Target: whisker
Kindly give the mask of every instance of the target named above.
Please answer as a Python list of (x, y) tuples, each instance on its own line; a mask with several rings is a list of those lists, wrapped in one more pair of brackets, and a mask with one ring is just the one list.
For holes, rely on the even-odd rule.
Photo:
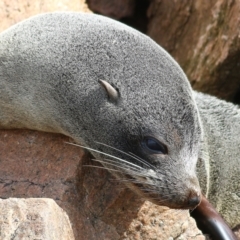
[(135, 155), (131, 153), (130, 154), (122, 151), (123, 150), (120, 150), (111, 146), (100, 142), (95, 142), (98, 144), (108, 147), (121, 153), (134, 159), (151, 168), (151, 167), (155, 168), (155, 167), (144, 160)]
[(149, 163), (145, 160), (136, 155), (131, 152), (129, 152), (129, 155), (133, 158), (146, 165), (154, 169), (155, 169), (157, 168), (153, 165)]
[(128, 162), (124, 160), (109, 154), (105, 153), (101, 151), (96, 150), (89, 147), (87, 147), (77, 144), (68, 142), (64, 142), (67, 144), (83, 148), (94, 152), (99, 153), (112, 158), (118, 160), (122, 162), (124, 162), (128, 164), (139, 168), (140, 169), (145, 169), (141, 167), (132, 163)]
[[(144, 191), (145, 192), (152, 194), (152, 193), (157, 194), (157, 189), (152, 189), (140, 187), (140, 189)], [(160, 188), (163, 189), (168, 189), (166, 187), (164, 188)], [(152, 186), (154, 186), (153, 184)]]
[(143, 185), (155, 186), (155, 184), (141, 181), (134, 179), (119, 179), (119, 181), (126, 182), (130, 182)]
[(121, 163), (117, 164), (118, 162), (108, 159), (100, 160), (102, 159), (92, 159), (92, 161), (97, 161), (103, 163), (111, 163), (117, 167), (122, 167), (123, 166), (128, 167), (136, 171), (138, 171), (140, 170), (131, 166), (126, 165), (128, 164), (123, 164)]
[(129, 173), (130, 171), (130, 173), (134, 171), (132, 170), (134, 170), (136, 169), (130, 170), (132, 168), (128, 169), (123, 167), (115, 164), (113, 163), (106, 162), (102, 160), (95, 159), (94, 161), (101, 162), (99, 163), (104, 163), (108, 165), (114, 166), (118, 168), (122, 169)]
[[(110, 163), (109, 163), (106, 161), (97, 159), (93, 159), (91, 160), (98, 162), (106, 164), (104, 165), (109, 165), (114, 166), (119, 169), (120, 168), (124, 170), (125, 171), (117, 171), (120, 172), (123, 174), (127, 174), (131, 175), (131, 176), (136, 178), (139, 177), (147, 177), (149, 176), (142, 173), (140, 172), (142, 171), (138, 171), (138, 172), (134, 169), (135, 170), (130, 170), (126, 168), (122, 167), (122, 165), (118, 165)], [(102, 168), (109, 169), (109, 168), (102, 166), (104, 167), (100, 167)], [(115, 169), (111, 168), (111, 169), (116, 171)], [(85, 165), (88, 166), (92, 166), (90, 165)]]

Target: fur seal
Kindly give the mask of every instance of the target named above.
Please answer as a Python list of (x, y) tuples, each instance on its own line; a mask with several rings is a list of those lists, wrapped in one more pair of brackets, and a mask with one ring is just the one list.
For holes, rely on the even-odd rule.
[[(131, 28), (110, 19), (92, 14), (72, 13), (47, 13), (28, 19), (8, 29), (0, 34), (0, 127), (5, 129), (18, 128), (25, 128), (64, 134), (85, 145), (99, 161), (119, 178), (128, 179), (127, 185), (141, 195), (158, 204), (180, 209), (193, 209), (201, 202), (201, 192), (198, 177), (203, 191), (232, 226), (239, 222), (239, 159), (239, 152), (232, 145), (231, 136), (240, 131), (239, 110), (235, 107), (217, 99), (193, 92), (185, 75), (181, 69), (168, 53), (148, 37)], [(226, 180), (222, 179), (223, 174), (230, 174), (236, 179), (236, 184), (226, 175)], [(235, 124), (227, 123), (229, 113)], [(233, 164), (228, 164), (228, 159), (235, 159)], [(237, 146), (239, 139), (234, 138)], [(233, 149), (235, 153), (228, 153)], [(230, 131), (225, 129), (230, 126)], [(237, 215), (232, 217), (233, 212)]]
[(189, 82), (182, 70), (169, 54), (148, 37), (129, 27), (108, 18), (92, 14), (69, 13), (50, 13), (39, 15), (14, 25), (0, 34), (0, 127), (8, 129), (13, 128), (25, 128), (43, 131), (62, 133), (89, 148), (95, 157), (107, 168), (120, 178), (128, 179), (127, 185), (139, 194), (156, 203), (173, 208), (184, 209), (191, 209), (196, 207), (201, 199), (201, 192), (195, 170), (201, 141), (201, 129), (198, 111)]

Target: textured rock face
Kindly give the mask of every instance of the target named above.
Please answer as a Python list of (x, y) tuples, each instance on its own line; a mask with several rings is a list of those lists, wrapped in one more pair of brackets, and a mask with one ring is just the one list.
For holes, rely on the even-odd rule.
[(72, 1), (64, 0), (53, 0), (49, 1), (43, 0), (33, 0), (35, 1), (27, 0), (0, 0), (0, 17), (1, 21), (0, 28), (0, 32), (6, 29), (10, 26), (18, 22), (34, 15), (46, 12), (57, 11), (77, 11), (90, 12), (90, 11), (86, 4), (84, 0), (70, 0)]
[[(79, 214), (74, 214), (78, 208), (79, 195), (76, 190), (78, 186), (78, 180), (79, 165), (83, 156), (82, 150), (68, 146), (64, 142), (70, 139), (57, 135), (46, 134), (28, 131), (24, 132), (14, 131), (2, 131), (0, 135), (0, 198), (6, 198), (15, 197), (22, 198), (35, 197), (33, 198), (45, 197), (54, 199), (65, 211), (67, 209), (68, 215), (72, 216), (71, 221), (76, 224), (73, 225), (74, 229), (79, 228), (80, 221), (78, 221)], [(71, 149), (76, 150), (71, 153)]]
[(53, 200), (49, 199), (21, 199), (11, 198), (4, 200), (0, 200), (0, 239), (5, 240), (10, 239), (19, 240), (23, 239), (28, 240), (34, 239), (55, 240), (74, 240), (74, 236), (69, 219), (67, 215)]
[(240, 32), (240, 1), (217, 0), (175, 1), (161, 0), (153, 0), (148, 10), (149, 24), (147, 33), (155, 40), (170, 52), (173, 57), (178, 61), (185, 71), (194, 88), (201, 91), (229, 100), (235, 100), (240, 94), (240, 80), (239, 76), (240, 52), (240, 40), (239, 36)]
[(86, 1), (90, 9), (95, 12), (99, 13), (103, 15), (111, 17), (115, 19), (119, 19), (133, 15), (134, 10), (135, 8), (136, 0), (88, 0)]
[(166, 209), (162, 207), (157, 206), (149, 202), (145, 202), (142, 206), (138, 214), (137, 218), (132, 221), (125, 235), (127, 237), (122, 239), (142, 239), (147, 240), (152, 239), (160, 239), (167, 240), (171, 239), (182, 240), (202, 240), (206, 239), (196, 228), (195, 221), (189, 217), (188, 211), (179, 211)]
[(97, 168), (88, 167), (85, 165), (91, 165), (100, 166), (95, 162), (90, 160), (91, 156), (78, 147), (66, 144), (70, 139), (61, 135), (37, 132), (36, 131), (4, 130), (0, 130), (0, 197), (5, 199), (13, 197), (22, 198), (52, 198), (68, 214), (74, 233), (75, 239), (101, 240), (106, 239), (112, 240), (121, 239), (141, 239), (145, 240), (154, 239), (177, 239), (182, 240), (193, 239), (202, 240), (204, 238), (197, 229), (195, 223), (189, 216), (188, 211), (177, 211), (171, 210), (146, 202), (135, 195), (132, 191), (127, 189), (109, 173), (105, 170)]

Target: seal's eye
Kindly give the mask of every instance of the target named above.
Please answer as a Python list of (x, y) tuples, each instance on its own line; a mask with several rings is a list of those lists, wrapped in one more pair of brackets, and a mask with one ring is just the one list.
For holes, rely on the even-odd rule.
[(152, 137), (145, 137), (143, 141), (144, 146), (149, 150), (152, 152), (160, 154), (167, 154), (167, 148), (161, 143), (156, 139)]

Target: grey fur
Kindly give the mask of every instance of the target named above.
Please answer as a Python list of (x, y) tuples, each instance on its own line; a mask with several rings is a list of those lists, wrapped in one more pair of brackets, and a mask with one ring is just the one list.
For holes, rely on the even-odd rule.
[[(110, 19), (91, 14), (71, 13), (51, 13), (37, 16), (22, 22), (10, 28), (0, 35), (0, 80), (1, 98), (0, 107), (1, 111), (0, 124), (1, 128), (25, 128), (62, 133), (71, 137), (77, 142), (117, 157), (110, 160), (105, 159), (104, 155), (91, 151), (98, 160), (103, 160), (106, 168), (117, 168), (134, 178), (128, 181), (128, 185), (158, 203), (172, 207), (183, 208), (190, 208), (189, 199), (200, 194), (200, 190), (195, 171), (200, 141), (200, 128), (197, 110), (190, 86), (182, 70), (166, 52), (149, 38), (135, 30)], [(141, 143), (142, 138), (147, 135), (152, 135), (164, 142), (169, 148), (169, 154), (165, 156), (148, 153)], [(99, 80), (104, 80), (119, 90), (119, 101), (109, 101), (109, 93), (100, 85)], [(145, 164), (138, 159), (101, 145), (95, 142), (105, 143), (127, 153), (132, 152), (145, 160)], [(114, 173), (125, 179), (125, 175)], [(146, 161), (151, 164), (146, 168)], [(120, 161), (123, 157), (127, 162)], [(172, 96), (178, 96), (177, 100)], [(126, 163), (133, 163), (135, 166)]]
[[(71, 137), (77, 142), (89, 147), (95, 157), (120, 178), (125, 178), (126, 174), (133, 177), (127, 181), (128, 185), (140, 194), (159, 204), (165, 205), (176, 208), (190, 208), (189, 200), (199, 195), (199, 186), (196, 176), (196, 166), (199, 155), (203, 161), (199, 166), (200, 179), (204, 189), (209, 188), (209, 198), (212, 187), (209, 183), (212, 172), (208, 163), (210, 157), (215, 157), (214, 150), (207, 145), (212, 139), (207, 140), (202, 130), (208, 126), (204, 117), (208, 116), (201, 101), (201, 95), (196, 94), (196, 99), (199, 104), (200, 112), (203, 116), (201, 125), (198, 111), (191, 88), (184, 73), (178, 65), (165, 51), (149, 38), (133, 29), (109, 19), (91, 14), (69, 13), (51, 13), (37, 16), (15, 25), (0, 35), (0, 128), (25, 128), (62, 133)], [(153, 136), (166, 145), (168, 149), (168, 154), (150, 154), (142, 143), (144, 136)], [(100, 86), (99, 80), (105, 80), (115, 89), (118, 95), (110, 94), (108, 90)], [(117, 149), (111, 148), (103, 144), (107, 144)], [(221, 201), (217, 197), (215, 203)]]
[(228, 223), (233, 227), (240, 223), (240, 111), (239, 107), (232, 104), (204, 94), (194, 92), (195, 97), (200, 114), (203, 128), (205, 134), (203, 139), (202, 148), (199, 160), (198, 171), (200, 176), (199, 177), (202, 189), (210, 201), (223, 216)]

